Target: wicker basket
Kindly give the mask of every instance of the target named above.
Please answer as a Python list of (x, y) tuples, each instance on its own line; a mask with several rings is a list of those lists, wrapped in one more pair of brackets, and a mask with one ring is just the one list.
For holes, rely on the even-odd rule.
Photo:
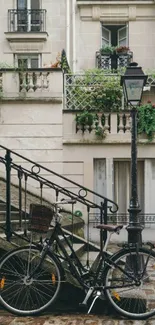
[(28, 229), (29, 230), (34, 232), (45, 233), (48, 231), (49, 227), (54, 215), (54, 211), (50, 208), (46, 206), (39, 204), (30, 204), (30, 221)]

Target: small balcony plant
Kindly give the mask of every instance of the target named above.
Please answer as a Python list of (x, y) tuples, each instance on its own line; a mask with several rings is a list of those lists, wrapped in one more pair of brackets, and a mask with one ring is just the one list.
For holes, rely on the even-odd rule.
[(119, 46), (121, 47), (117, 47), (115, 48), (116, 54), (120, 55), (118, 54), (126, 54), (130, 51), (129, 47), (125, 46)]
[(109, 45), (111, 46), (104, 46), (99, 50), (101, 51), (99, 51), (101, 55), (110, 55), (114, 54), (115, 48), (116, 47)]

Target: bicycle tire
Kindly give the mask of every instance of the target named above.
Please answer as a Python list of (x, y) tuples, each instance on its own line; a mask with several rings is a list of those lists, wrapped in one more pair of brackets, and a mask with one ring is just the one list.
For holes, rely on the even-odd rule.
[[(133, 248), (131, 249), (124, 249), (119, 252), (111, 259), (116, 265), (108, 266), (105, 270), (104, 276), (105, 294), (106, 297), (110, 303), (118, 313), (128, 318), (139, 320), (143, 320), (149, 318), (155, 314), (155, 254), (154, 252), (144, 248), (140, 248), (138, 256), (137, 255), (137, 251)], [(134, 285), (135, 281), (130, 277), (131, 274), (134, 278), (137, 274), (141, 277), (139, 285)], [(127, 273), (124, 273), (117, 267), (119, 266)], [(105, 288), (111, 285), (113, 288)], [(147, 266), (145, 265), (149, 257)], [(136, 259), (138, 259), (138, 265)], [(146, 266), (146, 271), (144, 268)]]
[(41, 249), (37, 248), (34, 246), (30, 247), (27, 246), (18, 248), (5, 255), (0, 262), (0, 302), (8, 311), (21, 316), (30, 316), (38, 314), (42, 312), (52, 304), (56, 300), (58, 296), (60, 291), (62, 274), (62, 270), (57, 260), (54, 255), (50, 253), (46, 255), (45, 259), (41, 265), (39, 269), (34, 272), (33, 276), (29, 281), (27, 274), (30, 272), (34, 271), (39, 262)]

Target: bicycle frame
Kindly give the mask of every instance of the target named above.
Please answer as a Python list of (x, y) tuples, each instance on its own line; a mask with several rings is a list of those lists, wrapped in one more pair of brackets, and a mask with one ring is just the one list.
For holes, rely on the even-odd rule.
[[(102, 281), (102, 285), (96, 285), (99, 279), (101, 272), (101, 276), (104, 275), (104, 270), (108, 265), (112, 265), (116, 266), (116, 263), (112, 260), (112, 256), (108, 254), (105, 250), (99, 252), (100, 258), (99, 263), (95, 272), (92, 271), (83, 266), (75, 252), (66, 235), (58, 222), (56, 222), (56, 224), (50, 237), (47, 242), (47, 251), (50, 250), (50, 252), (53, 244), (54, 244), (61, 250), (59, 251), (63, 253), (63, 256), (57, 252), (55, 251), (52, 253), (56, 256), (60, 263), (64, 260), (68, 263), (70, 270), (71, 274), (76, 278), (81, 286), (88, 289), (91, 285), (88, 286), (85, 281), (85, 280), (91, 278), (89, 277), (93, 277), (92, 286), (95, 289), (103, 287), (103, 279)], [(62, 236), (67, 247), (69, 247), (71, 255), (69, 254), (64, 246), (64, 245), (58, 236)], [(135, 278), (131, 275), (127, 275), (129, 274), (119, 266), (118, 268), (121, 270), (124, 275), (129, 276), (133, 281), (134, 279)], [(109, 287), (104, 288), (114, 288), (109, 286)], [(107, 241), (108, 242), (109, 238)]]
[[(78, 281), (81, 286), (82, 284), (82, 287), (86, 288), (87, 286), (84, 282), (82, 278), (83, 275), (89, 274), (89, 270), (85, 267), (83, 266), (75, 252), (71, 244), (66, 236), (66, 235), (61, 227), (61, 225), (57, 222), (49, 239), (48, 240), (48, 250), (52, 251), (51, 250), (52, 246), (54, 243), (55, 242), (57, 246), (63, 254), (63, 256), (56, 251), (53, 252), (54, 256), (55, 255), (61, 264), (62, 260), (67, 261), (68, 264), (70, 268), (70, 271)], [(64, 245), (60, 239), (59, 236), (62, 236), (66, 245), (70, 250), (71, 256), (67, 251), (67, 250), (64, 246)]]

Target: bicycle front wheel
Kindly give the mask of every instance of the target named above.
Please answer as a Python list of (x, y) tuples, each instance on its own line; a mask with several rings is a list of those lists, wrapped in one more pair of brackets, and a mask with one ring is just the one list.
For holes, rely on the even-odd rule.
[(47, 255), (44, 260), (38, 268), (41, 256), (41, 253), (39, 249), (33, 246), (34, 247), (23, 247), (16, 249), (12, 251), (3, 258), (0, 264), (0, 302), (7, 310), (19, 315), (23, 315), (27, 316), (34, 315), (40, 313), (47, 308), (50, 304), (54, 302), (57, 297), (60, 290), (61, 278), (61, 271), (59, 266), (57, 262), (53, 256)]
[(127, 250), (123, 250), (114, 257), (113, 261), (112, 266), (106, 269), (105, 278), (105, 294), (112, 306), (121, 314), (129, 318), (140, 320), (147, 319), (155, 314), (155, 253), (146, 249), (141, 248), (138, 254), (135, 249)]

